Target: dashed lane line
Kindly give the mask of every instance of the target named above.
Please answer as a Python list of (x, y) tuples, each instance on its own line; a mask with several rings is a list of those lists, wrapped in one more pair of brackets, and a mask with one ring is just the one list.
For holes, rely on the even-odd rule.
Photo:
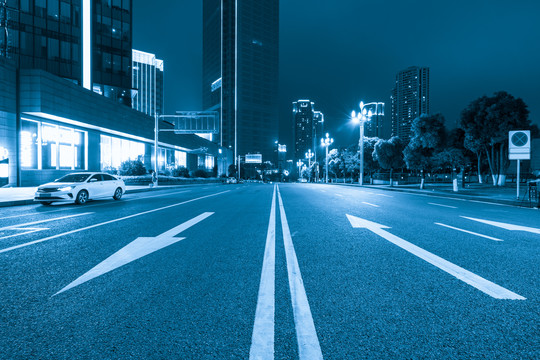
[(94, 214), (93, 212), (85, 212), (87, 213), (76, 214), (59, 217), (57, 218), (47, 219), (31, 222), (21, 224), (13, 225), (2, 227), (1, 226), (0, 231), (7, 230), (11, 230), (15, 228), (19, 228), (34, 225), (65, 219), (87, 215)]
[(503, 240), (489, 236), (481, 234), (467, 230), (459, 228), (444, 224), (440, 223), (434, 223), (437, 225), (441, 226), (455, 230), (470, 234), (492, 240), (497, 241), (503, 241)]
[(87, 230), (101, 226), (124, 220), (155, 212), (182, 205), (195, 201), (210, 197), (211, 197), (230, 192), (230, 190), (225, 191), (200, 197), (178, 203), (159, 208), (146, 211), (119, 218), (96, 224), (81, 228), (58, 234), (41, 239), (26, 243), (21, 244), (4, 249), (0, 249), (0, 253), (4, 253), (24, 247), (47, 241), (67, 235)]
[(448, 208), (457, 209), (457, 207), (448, 205), (441, 204), (428, 202), (430, 203), (427, 203), (430, 205), (442, 207)]
[(379, 207), (381, 206), (377, 205), (367, 202), (361, 202), (364, 204), (374, 207)]

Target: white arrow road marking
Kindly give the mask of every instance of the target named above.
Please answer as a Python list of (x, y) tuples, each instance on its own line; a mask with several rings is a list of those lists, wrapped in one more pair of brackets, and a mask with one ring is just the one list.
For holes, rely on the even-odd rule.
[(276, 189), (277, 185), (274, 185), (274, 190), (272, 200), (263, 264), (257, 303), (249, 360), (270, 360), (274, 359), (274, 337), (275, 293), (275, 242), (276, 224), (275, 217), (276, 195)]
[(430, 202), (427, 204), (441, 207), (450, 208), (457, 209), (457, 207), (453, 206), (440, 204), (436, 203), (432, 203)]
[(277, 187), (282, 228), (285, 249), (289, 283), (298, 344), (300, 360), (316, 360), (323, 359), (321, 350), (313, 320), (303, 282), (295, 251), (286, 216), (281, 196), (279, 191), (279, 187)]
[(374, 207), (379, 207), (379, 205), (372, 204), (367, 202), (361, 202), (364, 204)]
[(59, 291), (54, 295), (57, 295), (63, 292), (120, 267), (184, 239), (183, 237), (174, 237), (174, 236), (214, 214), (213, 212), (206, 212), (167, 231), (156, 237), (140, 237), (130, 243), (103, 261), (87, 272)]
[(365, 228), (380, 236), (403, 249), (437, 267), (442, 270), (487, 294), (498, 299), (525, 300), (526, 298), (502, 287), (479, 276), (448, 261), (421, 248), (398, 237), (384, 230), (390, 228), (389, 227), (347, 214), (347, 217), (354, 228)]
[(434, 224), (438, 225), (452, 229), (463, 232), (471, 234), (477, 236), (485, 238), (496, 241), (503, 241), (503, 240), (489, 236), (481, 234), (467, 230), (440, 223), (436, 223)]
[(538, 234), (540, 234), (540, 229), (536, 228), (529, 227), (511, 224), (493, 221), (463, 216), (460, 217), (483, 223), (497, 227), (512, 231), (523, 231)]
[(8, 252), (20, 248), (28, 246), (71, 234), (87, 230), (101, 226), (147, 214), (182, 205), (199, 200), (210, 197), (226, 193), (230, 191), (230, 190), (220, 192), (200, 197), (188, 200), (178, 203), (142, 212), (111, 220), (100, 223), (77, 229), (54, 235), (44, 238), (26, 243), (18, 245), (3, 249), (0, 249), (0, 253)]

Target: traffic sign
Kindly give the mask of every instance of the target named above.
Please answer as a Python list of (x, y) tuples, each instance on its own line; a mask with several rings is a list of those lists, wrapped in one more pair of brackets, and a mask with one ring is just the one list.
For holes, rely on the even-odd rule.
[(530, 149), (531, 143), (529, 130), (520, 130), (516, 131), (509, 131), (509, 160), (530, 160)]

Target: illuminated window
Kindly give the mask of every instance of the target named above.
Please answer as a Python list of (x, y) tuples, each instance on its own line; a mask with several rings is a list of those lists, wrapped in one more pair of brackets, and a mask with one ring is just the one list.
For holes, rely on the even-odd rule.
[(86, 169), (86, 132), (56, 125), (23, 119), (22, 121), (21, 138), (21, 167), (29, 169)]
[(212, 170), (214, 167), (214, 157), (210, 155), (206, 155), (205, 162), (205, 168), (208, 170)]
[(120, 168), (122, 162), (133, 160), (137, 160), (144, 161), (145, 147), (144, 143), (136, 142), (124, 139), (122, 139), (105, 135), (100, 135), (101, 170), (111, 169), (110, 168), (116, 169)]
[(175, 151), (175, 163), (176, 167), (183, 166), (183, 167), (187, 167), (186, 153), (181, 151)]

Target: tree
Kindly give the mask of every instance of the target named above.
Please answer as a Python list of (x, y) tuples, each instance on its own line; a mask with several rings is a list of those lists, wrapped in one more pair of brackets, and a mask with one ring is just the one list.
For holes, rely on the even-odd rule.
[(393, 170), (397, 168), (403, 167), (403, 145), (399, 137), (393, 137), (387, 141), (382, 139), (378, 140), (374, 147), (373, 156), (382, 168), (390, 170), (390, 186), (393, 186), (393, 177), (392, 179)]
[(372, 177), (374, 172), (378, 171), (380, 168), (379, 162), (374, 159), (373, 154), (375, 145), (380, 139), (377, 137), (364, 137), (364, 171), (369, 173), (372, 182)]
[(333, 149), (329, 151), (328, 156), (328, 172), (334, 175), (334, 176), (337, 180), (338, 176), (342, 173), (342, 167), (343, 161), (340, 155), (340, 151), (337, 149)]
[(420, 188), (423, 189), (425, 181), (425, 171), (432, 168), (434, 164), (433, 159), (434, 154), (442, 147), (445, 137), (444, 118), (441, 114), (429, 115), (423, 114), (412, 122), (411, 127), (411, 131), (413, 135), (409, 143), (404, 151), (404, 159), (408, 169), (421, 171), (421, 181)]
[(474, 139), (475, 146), (482, 148), (486, 155), (492, 177), (494, 186), (500, 186), (504, 184), (506, 172), (509, 166), (508, 153), (508, 131), (513, 130), (522, 130), (531, 129), (531, 123), (529, 117), (529, 111), (526, 105), (522, 99), (514, 97), (506, 92), (502, 91), (496, 93), (491, 97), (484, 96), (473, 101), (462, 111), (461, 118), (461, 126), (469, 139)]

